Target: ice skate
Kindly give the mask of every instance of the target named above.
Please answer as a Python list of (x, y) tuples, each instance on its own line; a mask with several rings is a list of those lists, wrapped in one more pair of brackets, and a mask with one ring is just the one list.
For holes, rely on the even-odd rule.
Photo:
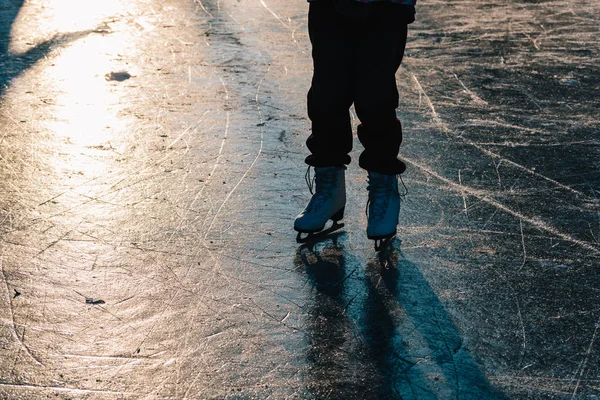
[(367, 205), (367, 214), (368, 218), (367, 235), (368, 238), (375, 241), (375, 250), (378, 251), (390, 242), (392, 238), (396, 235), (400, 208), (400, 195), (398, 189), (398, 182), (397, 175), (393, 175), (381, 174), (369, 171), (369, 199)]
[[(306, 207), (297, 217), (294, 224), (294, 229), (298, 232), (297, 243), (306, 243), (312, 241), (337, 230), (344, 226), (340, 221), (343, 217), (345, 208), (346, 197), (345, 184), (345, 167), (317, 167), (315, 170), (315, 189), (313, 192), (313, 181), (310, 177), (310, 167), (307, 173), (306, 178), (310, 190), (313, 195), (310, 201)], [(324, 228), (329, 219), (334, 223), (327, 229)]]

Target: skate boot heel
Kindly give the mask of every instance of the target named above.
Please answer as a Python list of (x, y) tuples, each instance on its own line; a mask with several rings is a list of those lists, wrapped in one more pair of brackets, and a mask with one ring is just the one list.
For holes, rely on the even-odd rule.
[(338, 211), (330, 218), (332, 221), (337, 222), (343, 219), (345, 210), (345, 206)]

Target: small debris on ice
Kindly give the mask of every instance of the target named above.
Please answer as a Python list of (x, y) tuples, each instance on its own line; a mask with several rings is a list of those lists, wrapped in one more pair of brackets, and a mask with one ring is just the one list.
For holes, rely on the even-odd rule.
[(564, 78), (560, 80), (560, 82), (562, 85), (575, 86), (579, 86), (579, 81), (575, 79), (568, 78)]
[(105, 304), (105, 301), (101, 300), (102, 299), (94, 300), (96, 299), (86, 297), (85, 302), (90, 305), (98, 305)]
[(105, 74), (105, 80), (110, 81), (119, 81), (119, 82), (127, 80), (131, 78), (132, 76), (126, 71), (112, 71), (112, 72)]

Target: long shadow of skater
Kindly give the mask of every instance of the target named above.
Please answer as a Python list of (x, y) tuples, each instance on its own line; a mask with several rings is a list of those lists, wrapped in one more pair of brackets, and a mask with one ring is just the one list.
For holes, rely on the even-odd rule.
[(396, 243), (386, 252), (369, 261), (363, 277), (361, 263), (346, 252), (345, 248), (334, 242), (316, 251), (304, 248), (298, 250), (295, 264), (298, 271), (304, 274), (314, 294), (307, 312), (306, 330), (308, 339), (306, 385), (307, 395), (322, 399), (412, 399), (416, 400), (443, 399), (506, 399), (504, 395), (493, 388), (464, 345), (462, 337), (449, 314), (415, 264), (405, 259)]
[(309, 398), (359, 400), (400, 398), (390, 379), (394, 374), (388, 372), (395, 369), (401, 370), (415, 365), (408, 360), (403, 366), (396, 363), (403, 358), (398, 355), (392, 342), (395, 330), (393, 320), (385, 310), (385, 305), (374, 291), (365, 292), (365, 280), (360, 263), (350, 256), (343, 247), (334, 242), (316, 251), (308, 248), (299, 248), (296, 259), (297, 270), (305, 275), (314, 293), (307, 314), (306, 329), (309, 348), (306, 355), (308, 366), (305, 380)]
[(369, 263), (366, 272), (365, 284), (367, 293), (360, 316), (359, 322), (364, 343), (365, 360), (374, 365), (378, 382), (377, 389), (377, 398), (394, 399), (406, 399), (406, 389), (411, 387), (405, 383), (422, 386), (422, 382), (411, 382), (407, 378), (411, 373), (416, 371), (418, 377), (421, 372), (419, 362), (413, 359), (406, 348), (406, 343), (399, 334), (397, 327), (398, 321), (406, 317), (397, 307), (390, 307), (390, 300), (396, 293), (382, 293), (381, 288), (382, 281), (393, 283), (399, 280), (398, 270), (394, 268), (386, 268), (381, 270), (381, 276), (373, 264)]
[(461, 334), (443, 305), (416, 265), (404, 258), (396, 242), (393, 247), (370, 262), (367, 268), (367, 300), (364, 305), (363, 331), (369, 352), (383, 379), (382, 392), (383, 398), (420, 399), (506, 399), (504, 395), (493, 388), (488, 380), (465, 347)]
[(2, 97), (13, 79), (14, 79), (48, 55), (52, 48), (58, 45), (65, 44), (78, 39), (93, 32), (99, 32), (96, 30), (92, 30), (61, 34), (57, 34), (32, 48), (26, 52), (21, 54), (12, 54), (9, 49), (10, 45), (10, 36), (12, 27), (24, 3), (24, 0), (0, 0), (0, 97)]
[(360, 362), (351, 350), (355, 337), (346, 313), (347, 305), (345, 283), (351, 273), (346, 272), (345, 249), (335, 243), (326, 246), (318, 251), (303, 247), (298, 250), (296, 260), (297, 270), (305, 275), (314, 292), (314, 296), (308, 309), (306, 327), (309, 346), (306, 356), (309, 365), (305, 380), (309, 398), (328, 399), (358, 399), (357, 394), (363, 392), (361, 381), (357, 380), (356, 367)]

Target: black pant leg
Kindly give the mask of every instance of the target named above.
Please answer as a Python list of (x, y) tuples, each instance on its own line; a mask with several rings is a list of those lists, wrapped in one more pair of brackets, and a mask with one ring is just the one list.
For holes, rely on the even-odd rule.
[(308, 95), (308, 114), (312, 124), (312, 132), (306, 143), (311, 153), (306, 160), (309, 165), (322, 167), (349, 164), (351, 160), (349, 154), (352, 149), (352, 130), (349, 109), (353, 101), (353, 67), (354, 49), (348, 35), (352, 27), (336, 13), (333, 1), (329, 0), (322, 0), (310, 4), (309, 17), (309, 33), (312, 46), (312, 52), (314, 67), (313, 79)]
[(396, 116), (399, 98), (395, 75), (402, 61), (407, 37), (406, 9), (396, 4), (384, 3), (376, 3), (372, 5), (371, 15), (364, 33), (357, 45), (355, 83), (356, 81), (354, 102), (356, 111), (361, 123), (358, 129), (358, 136), (365, 149), (360, 156), (359, 164), (362, 168), (379, 173), (399, 174), (405, 171), (405, 164), (397, 158), (402, 140), (402, 127)]

